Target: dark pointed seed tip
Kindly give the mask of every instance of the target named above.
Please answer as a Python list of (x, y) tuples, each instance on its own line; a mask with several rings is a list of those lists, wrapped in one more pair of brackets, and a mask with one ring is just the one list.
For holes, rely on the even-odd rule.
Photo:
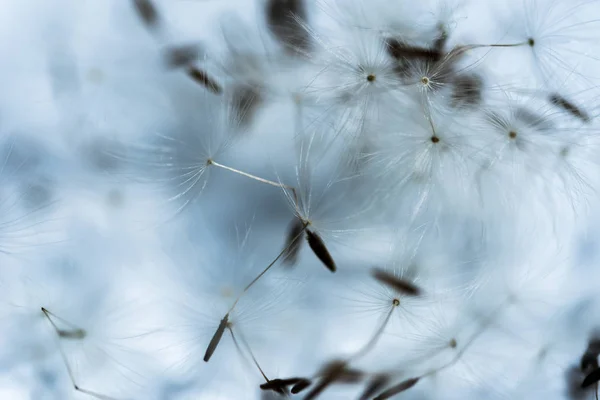
[(583, 389), (588, 387), (596, 383), (600, 380), (600, 368), (596, 368), (591, 372), (587, 375), (581, 384), (581, 388)]
[(190, 64), (196, 60), (200, 57), (200, 46), (193, 44), (186, 44), (182, 45), (172, 46), (167, 47), (164, 51), (164, 56), (165, 62), (168, 68), (178, 68), (186, 66)]
[(221, 94), (222, 90), (221, 86), (204, 71), (192, 66), (187, 69), (188, 76), (198, 83), (203, 86), (210, 91), (215, 94)]
[(228, 315), (227, 313), (223, 319), (222, 319), (209, 344), (205, 353), (203, 360), (206, 362), (208, 362), (212, 356), (218, 345), (228, 324)]
[(328, 269), (333, 273), (337, 271), (337, 267), (334, 261), (325, 244), (318, 234), (309, 230), (306, 230), (306, 237), (309, 245), (313, 252), (325, 266)]

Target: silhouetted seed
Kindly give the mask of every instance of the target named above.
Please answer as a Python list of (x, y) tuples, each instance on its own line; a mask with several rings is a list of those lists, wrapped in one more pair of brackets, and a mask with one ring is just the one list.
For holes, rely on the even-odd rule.
[(300, 237), (301, 234), (304, 228), (304, 222), (299, 218), (295, 217), (288, 227), (288, 233), (286, 238), (285, 247), (283, 247), (287, 249), (283, 257), (283, 263), (291, 265), (295, 264), (297, 262), (297, 258), (303, 242)]
[(295, 52), (297, 49), (306, 51), (310, 48), (310, 44), (308, 31), (297, 20), (306, 21), (307, 17), (304, 0), (268, 0), (265, 11), (267, 23), (268, 27), (279, 42), (285, 46), (288, 51)]
[(454, 86), (452, 94), (452, 101), (451, 105), (454, 107), (464, 106), (473, 107), (478, 106), (482, 101), (482, 97), (483, 79), (478, 75), (473, 74), (471, 75), (461, 75), (456, 78), (453, 83)]
[(441, 52), (434, 49), (429, 49), (407, 45), (393, 38), (386, 39), (388, 54), (398, 61), (411, 60), (419, 60), (437, 62), (441, 59), (443, 55)]
[(228, 315), (227, 313), (221, 321), (207, 348), (206, 352), (203, 359), (206, 362), (208, 362), (212, 356), (218, 345), (228, 324)]
[(600, 366), (598, 362), (598, 356), (595, 354), (591, 352), (586, 351), (582, 357), (581, 360), (580, 364), (580, 368), (582, 372), (586, 372), (590, 369), (596, 369), (600, 367)]
[(412, 378), (404, 381), (394, 386), (383, 392), (373, 400), (385, 400), (390, 398), (398, 394), (411, 388), (418, 382), (420, 378)]
[(197, 68), (192, 66), (193, 67), (188, 67), (187, 72), (190, 77), (195, 81), (203, 86), (212, 92), (216, 94), (221, 94), (222, 90), (219, 84), (214, 80), (208, 76), (206, 72)]
[(146, 26), (150, 28), (155, 28), (158, 23), (158, 13), (152, 1), (153, 0), (133, 0), (134, 5), (138, 14)]
[(195, 44), (186, 44), (188, 45), (169, 46), (165, 51), (165, 61), (166, 65), (170, 68), (178, 68), (188, 66), (199, 58), (201, 53), (201, 47)]
[(596, 368), (591, 372), (587, 375), (581, 384), (581, 388), (586, 388), (600, 381), (600, 368)]
[(260, 385), (261, 390), (271, 390), (275, 391), (279, 393), (283, 392), (287, 392), (287, 387), (289, 386), (298, 384), (300, 382), (306, 380), (303, 378), (290, 378), (286, 379), (275, 379)]
[(261, 87), (243, 85), (245, 86), (240, 86), (235, 89), (233, 97), (233, 108), (237, 116), (237, 119), (239, 126), (244, 127), (249, 125), (258, 107), (262, 102)]
[(57, 331), (59, 338), (78, 340), (84, 339), (86, 336), (86, 331), (78, 328), (79, 329), (69, 330), (59, 330)]
[(588, 114), (579, 108), (574, 104), (563, 97), (555, 93), (549, 96), (549, 101), (556, 106), (562, 109), (573, 116), (585, 122), (589, 122), (590, 118)]
[(371, 398), (374, 394), (379, 392), (389, 383), (390, 377), (384, 374), (378, 374), (373, 377), (367, 384), (364, 390), (360, 396), (358, 400), (367, 400)]
[(390, 273), (378, 268), (372, 268), (372, 276), (379, 281), (384, 284), (395, 290), (401, 294), (413, 296), (419, 296), (421, 292), (420, 288), (409, 282), (399, 278)]
[(331, 272), (335, 272), (337, 268), (335, 263), (320, 236), (317, 233), (307, 230), (306, 235), (307, 240), (310, 247), (314, 253), (321, 261)]
[(313, 383), (308, 379), (303, 379), (297, 383), (291, 388), (291, 392), (292, 394), (296, 394), (301, 392), (310, 386)]

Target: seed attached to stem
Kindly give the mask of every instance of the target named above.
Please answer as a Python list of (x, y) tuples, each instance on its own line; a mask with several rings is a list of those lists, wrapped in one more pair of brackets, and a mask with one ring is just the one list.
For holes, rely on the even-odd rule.
[(221, 339), (228, 324), (228, 318), (229, 314), (226, 314), (224, 318), (221, 321), (207, 348), (206, 352), (203, 359), (206, 363), (209, 361), (217, 347)]
[(421, 295), (421, 289), (412, 283), (405, 280), (401, 279), (386, 271), (378, 268), (372, 268), (372, 275), (375, 279), (393, 289), (401, 294), (412, 296), (417, 296)]
[(317, 233), (306, 229), (306, 236), (308, 243), (310, 247), (314, 253), (321, 261), (332, 273), (336, 271), (337, 268), (335, 263), (323, 241)]

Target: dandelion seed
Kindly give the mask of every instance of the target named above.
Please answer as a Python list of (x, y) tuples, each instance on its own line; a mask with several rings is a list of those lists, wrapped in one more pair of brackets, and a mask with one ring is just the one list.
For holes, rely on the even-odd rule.
[(305, 228), (305, 223), (299, 218), (295, 217), (289, 226), (285, 244), (286, 251), (283, 257), (283, 262), (287, 264), (294, 265), (297, 261), (298, 255), (301, 248), (303, 242), (300, 238), (301, 234)]
[(187, 68), (187, 72), (188, 76), (198, 83), (203, 86), (210, 91), (215, 94), (221, 94), (222, 90), (221, 86), (204, 71), (193, 66)]
[(411, 283), (405, 280), (399, 278), (388, 272), (378, 268), (374, 268), (372, 271), (372, 276), (380, 282), (384, 284), (397, 291), (398, 293), (411, 296), (417, 296), (421, 295), (421, 291), (418, 287)]
[(229, 314), (226, 314), (224, 318), (221, 321), (207, 348), (206, 352), (203, 359), (206, 362), (208, 362), (212, 356), (222, 338), (224, 332), (227, 327), (228, 323)]
[(152, 0), (133, 0), (134, 5), (138, 14), (143, 21), (146, 26), (153, 29), (157, 27), (159, 18), (157, 9), (154, 5)]
[(390, 398), (398, 394), (411, 388), (418, 383), (420, 378), (412, 378), (404, 381), (388, 389), (373, 399), (376, 400), (385, 400)]
[(364, 390), (360, 395), (359, 400), (367, 400), (373, 397), (377, 393), (381, 391), (385, 387), (386, 387), (390, 380), (390, 376), (386, 374), (377, 374), (368, 381), (366, 386)]
[(388, 52), (393, 58), (399, 61), (412, 60), (418, 60), (434, 62), (438, 62), (442, 57), (442, 53), (437, 50), (411, 46), (403, 43), (398, 40), (390, 38), (386, 40)]
[(310, 247), (314, 253), (319, 259), (332, 273), (336, 271), (337, 268), (335, 263), (324, 243), (320, 236), (316, 233), (306, 229), (306, 236), (308, 243)]
[(288, 386), (292, 386), (295, 387), (299, 384), (308, 381), (304, 378), (289, 378), (285, 379), (274, 379), (260, 385), (261, 390), (269, 390), (274, 391), (281, 394), (284, 394), (288, 392)]
[(596, 368), (591, 372), (587, 375), (581, 384), (581, 388), (583, 389), (595, 384), (599, 381), (600, 381), (600, 368)]
[(584, 122), (590, 122), (590, 118), (588, 114), (584, 111), (579, 108), (574, 104), (563, 97), (555, 93), (549, 96), (549, 101), (554, 105), (562, 109), (576, 118), (580, 119)]
[(199, 45), (195, 44), (184, 44), (186, 45), (170, 46), (164, 51), (164, 56), (165, 62), (168, 68), (179, 68), (184, 67), (189, 65), (195, 61), (200, 57), (201, 53), (201, 49)]
[(60, 338), (68, 339), (81, 340), (85, 338), (86, 336), (86, 331), (82, 329), (78, 329), (70, 331), (62, 330), (57, 331)]
[(312, 381), (308, 379), (303, 379), (297, 383), (291, 388), (291, 392), (292, 394), (296, 394), (301, 392), (307, 388), (312, 384)]
[(309, 32), (304, 28), (303, 23), (307, 18), (304, 0), (268, 0), (266, 7), (266, 17), (268, 26), (272, 33), (289, 52), (306, 51), (310, 48)]

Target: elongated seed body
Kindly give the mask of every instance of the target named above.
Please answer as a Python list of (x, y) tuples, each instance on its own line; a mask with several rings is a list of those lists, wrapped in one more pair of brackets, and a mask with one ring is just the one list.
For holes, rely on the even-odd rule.
[(413, 296), (419, 296), (422, 290), (412, 283), (405, 280), (399, 278), (383, 270), (375, 267), (372, 271), (372, 276), (380, 282), (386, 285), (401, 294)]
[(203, 359), (206, 362), (208, 362), (212, 356), (218, 345), (228, 324), (228, 315), (227, 313), (221, 321), (207, 348), (206, 352)]
[(317, 233), (307, 230), (306, 232), (307, 236), (307, 240), (310, 247), (314, 253), (321, 261), (331, 272), (335, 272), (337, 268), (335, 263), (323, 241)]
[(419, 378), (412, 378), (404, 381), (392, 387), (378, 395), (374, 400), (385, 400), (390, 398), (398, 394), (411, 388), (419, 381)]
[(210, 91), (215, 94), (221, 94), (222, 90), (221, 86), (204, 71), (192, 66), (187, 69), (187, 74), (196, 82), (203, 86)]

